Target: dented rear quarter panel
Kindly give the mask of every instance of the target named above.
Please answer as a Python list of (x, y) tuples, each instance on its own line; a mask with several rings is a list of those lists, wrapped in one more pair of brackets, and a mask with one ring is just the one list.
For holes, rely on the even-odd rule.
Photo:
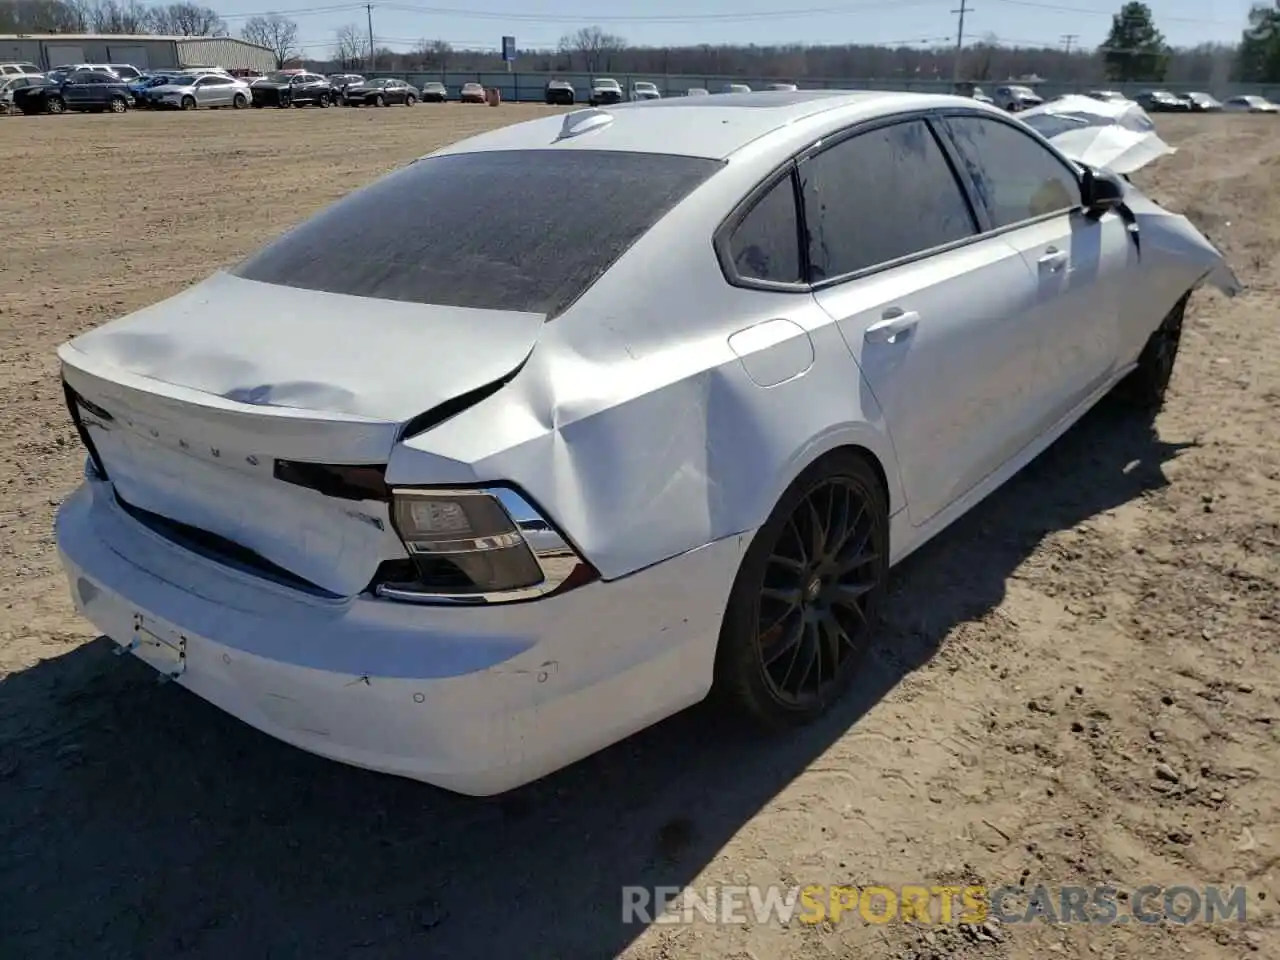
[[(881, 416), (835, 326), (809, 293), (756, 292), (730, 286), (723, 277), (710, 240), (715, 224), (757, 180), (760, 168), (729, 165), (664, 218), (567, 312), (547, 323), (527, 364), (506, 388), (475, 407), (395, 448), (388, 469), (389, 483), (406, 483), (418, 476), (448, 475), (460, 482), (507, 480), (516, 483), (546, 511), (605, 578), (616, 578), (716, 540), (753, 530), (763, 523), (783, 490), (814, 459), (837, 446), (856, 445), (871, 451), (886, 471), (891, 511), (903, 505), (893, 453)], [(738, 356), (745, 339), (734, 335), (772, 320), (784, 320), (793, 337), (746, 337), (745, 357)]]

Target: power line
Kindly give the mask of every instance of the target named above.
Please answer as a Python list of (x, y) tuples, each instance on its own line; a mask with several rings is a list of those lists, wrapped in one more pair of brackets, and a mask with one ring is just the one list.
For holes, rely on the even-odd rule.
[[(579, 24), (619, 23), (705, 23), (778, 20), (808, 16), (844, 16), (870, 10), (938, 5), (942, 0), (865, 0), (865, 2), (796, 9), (782, 9), (700, 14), (642, 15), (606, 14), (582, 16), (526, 11), (500, 11), (442, 7), (396, 2), (381, 4), (385, 9), (466, 20), (491, 20), (530, 23)], [(321, 6), (220, 14), (224, 21), (236, 21), (271, 15), (295, 18), (359, 10), (367, 5), (360, 2)], [(1112, 19), (1113, 11), (1040, 0), (991, 0), (1008, 5)], [(1238, 26), (1236, 20), (1158, 15), (1156, 21), (1207, 25)]]
[(972, 9), (967, 6), (967, 0), (961, 0), (959, 10), (953, 10), (952, 13), (958, 14), (958, 23), (955, 53), (953, 63), (953, 74), (952, 81), (954, 86), (959, 82), (963, 49), (965, 21), (966, 13)]
[(663, 24), (668, 23), (730, 22), (792, 19), (805, 16), (837, 16), (862, 12), (867, 10), (936, 5), (941, 0), (869, 0), (862, 3), (799, 9), (777, 9), (769, 11), (746, 11), (731, 13), (652, 15), (629, 15), (607, 14), (584, 16), (530, 12), (500, 12), (471, 9), (444, 8), (402, 3), (387, 3), (382, 5), (387, 9), (463, 19), (479, 19), (518, 22), (572, 24), (631, 23)]
[[(1115, 12), (1094, 8), (1085, 8), (1061, 4), (1041, 2), (1041, 0), (993, 0), (995, 2), (1024, 7), (1104, 17), (1110, 19), (1115, 16)], [(1237, 21), (1204, 18), (1169, 16), (1161, 14), (1152, 18), (1158, 22), (1172, 22), (1217, 25), (1235, 26)]]

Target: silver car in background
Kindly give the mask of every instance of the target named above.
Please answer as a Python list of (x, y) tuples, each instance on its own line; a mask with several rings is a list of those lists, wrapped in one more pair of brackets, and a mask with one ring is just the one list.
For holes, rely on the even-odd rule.
[(0, 76), (0, 114), (6, 114), (14, 111), (14, 91), (19, 89), (44, 83), (44, 77), (40, 74), (13, 74)]
[(200, 75), (174, 76), (167, 83), (149, 90), (148, 97), (154, 106), (191, 110), (200, 107), (227, 107), (242, 109), (250, 105), (252, 99), (250, 83), (221, 73), (208, 73)]

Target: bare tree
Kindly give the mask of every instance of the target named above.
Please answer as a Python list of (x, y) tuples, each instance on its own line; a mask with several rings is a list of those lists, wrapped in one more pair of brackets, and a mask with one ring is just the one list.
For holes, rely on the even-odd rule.
[(625, 49), (625, 42), (623, 38), (605, 31), (599, 25), (582, 28), (571, 34), (566, 34), (560, 41), (560, 51), (569, 56), (572, 68), (575, 58), (580, 58), (584, 68), (588, 73), (610, 68), (611, 55)]
[(297, 40), (298, 25), (293, 21), (273, 13), (268, 15), (250, 18), (242, 28), (241, 35), (244, 40), (268, 48), (275, 56), (277, 68), (281, 68), (291, 59), (299, 55)]
[(152, 8), (150, 20), (152, 27), (157, 33), (186, 36), (227, 36), (227, 26), (218, 14), (211, 8), (190, 2), (179, 2)]
[(0, 0), (0, 33), (82, 32), (89, 28), (85, 12), (78, 4), (59, 0)]
[(152, 12), (137, 0), (89, 0), (85, 5), (87, 25), (92, 32), (108, 34), (139, 34), (148, 32)]
[(335, 31), (334, 57), (342, 69), (347, 70), (360, 66), (364, 53), (367, 41), (356, 24), (348, 24)]

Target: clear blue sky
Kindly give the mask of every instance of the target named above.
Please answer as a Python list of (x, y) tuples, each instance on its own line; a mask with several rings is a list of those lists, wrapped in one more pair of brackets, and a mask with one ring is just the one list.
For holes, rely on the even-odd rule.
[[(498, 49), (502, 34), (514, 35), (520, 48), (554, 47), (562, 35), (595, 24), (635, 45), (666, 46), (709, 43), (770, 44), (777, 43), (902, 42), (930, 45), (955, 41), (957, 0), (620, 0), (606, 4), (584, 0), (483, 0), (470, 8), (463, 0), (389, 0), (373, 5), (374, 34), (377, 45), (399, 50), (414, 48), (423, 38), (447, 40), (457, 47)], [(1121, 0), (968, 0), (972, 12), (966, 17), (966, 36), (976, 39), (992, 33), (1008, 44), (1062, 44), (1064, 35), (1077, 34), (1074, 45), (1097, 46), (1106, 36), (1112, 15), (1121, 7)], [(292, 0), (211, 0), (235, 35), (248, 17), (274, 10), (297, 21), (305, 56), (326, 56), (338, 28), (351, 22), (366, 30), (365, 5), (337, 0)], [(1157, 24), (1171, 44), (1182, 46), (1208, 41), (1236, 42), (1244, 26), (1252, 0), (1150, 0)]]

